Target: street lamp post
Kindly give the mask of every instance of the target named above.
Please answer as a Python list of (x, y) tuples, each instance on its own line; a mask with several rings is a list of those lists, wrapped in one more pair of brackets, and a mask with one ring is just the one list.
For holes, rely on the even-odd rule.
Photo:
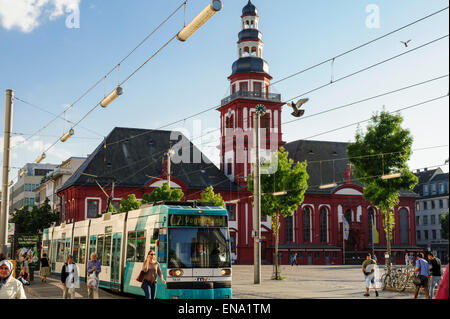
[(254, 284), (261, 284), (261, 189), (260, 166), (260, 118), (265, 114), (266, 110), (264, 105), (259, 104), (256, 106), (256, 110), (253, 116), (254, 130), (255, 159), (254, 168), (255, 166), (254, 175), (254, 212), (253, 216), (254, 224), (253, 229), (254, 227)]
[(0, 225), (0, 253), (7, 254), (8, 230), (8, 221), (9, 199), (9, 188), (10, 166), (10, 146), (12, 130), (13, 104), (14, 94), (14, 90), (6, 90), (5, 124), (4, 131), (3, 165), (2, 186), (2, 198), (1, 202)]

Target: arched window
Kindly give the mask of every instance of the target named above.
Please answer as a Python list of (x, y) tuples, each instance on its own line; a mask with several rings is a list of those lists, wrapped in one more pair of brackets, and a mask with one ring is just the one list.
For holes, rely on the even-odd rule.
[(305, 243), (310, 243), (311, 241), (311, 212), (309, 207), (304, 207), (303, 210), (303, 232), (304, 238), (303, 238)]
[(373, 240), (372, 237), (372, 220), (374, 225), (375, 225), (374, 215), (374, 211), (373, 208), (369, 208), (368, 211), (368, 220), (369, 238), (369, 243), (371, 244)]
[(289, 216), (287, 217), (286, 218), (286, 242), (293, 242), (293, 216)]
[(257, 54), (257, 48), (256, 47), (252, 47), (251, 51), (251, 55), (254, 56), (258, 55)]
[(408, 213), (406, 209), (405, 208), (401, 208), (399, 212), (400, 218), (400, 242), (403, 243), (408, 243), (409, 239), (408, 232)]
[(347, 211), (346, 209), (345, 216), (345, 217), (348, 223), (351, 223), (352, 221), (352, 212), (349, 208)]
[(234, 115), (231, 116), (226, 118), (226, 128), (234, 128)]
[(320, 210), (320, 240), (322, 243), (326, 243), (328, 240), (328, 230), (327, 209), (324, 207), (323, 206)]

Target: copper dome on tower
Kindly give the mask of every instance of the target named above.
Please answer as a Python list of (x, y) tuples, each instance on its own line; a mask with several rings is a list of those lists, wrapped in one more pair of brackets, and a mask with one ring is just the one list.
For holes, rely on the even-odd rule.
[(244, 15), (257, 15), (257, 11), (256, 7), (252, 4), (250, 0), (249, 0), (247, 5), (243, 8), (242, 13)]

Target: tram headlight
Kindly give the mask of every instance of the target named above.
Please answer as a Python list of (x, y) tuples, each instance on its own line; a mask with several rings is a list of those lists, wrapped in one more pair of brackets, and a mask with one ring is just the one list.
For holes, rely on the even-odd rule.
[(221, 275), (224, 276), (230, 276), (231, 274), (231, 269), (222, 269), (221, 271)]
[(169, 275), (173, 277), (179, 277), (183, 275), (183, 270), (179, 269), (173, 269), (169, 271)]

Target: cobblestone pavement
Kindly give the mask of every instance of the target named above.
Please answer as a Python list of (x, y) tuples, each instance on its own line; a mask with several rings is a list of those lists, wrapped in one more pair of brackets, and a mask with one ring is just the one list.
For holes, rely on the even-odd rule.
[[(364, 297), (365, 289), (364, 277), (361, 271), (361, 266), (323, 266), (315, 265), (281, 266), (281, 273), (286, 279), (279, 281), (271, 280), (273, 265), (262, 265), (262, 280), (260, 285), (253, 285), (254, 277), (253, 266), (243, 265), (234, 265), (232, 282), (233, 292), (233, 299), (376, 299), (374, 291), (371, 288), (371, 297)], [(28, 299), (62, 299), (62, 286), (59, 280), (55, 278), (48, 278), (47, 283), (42, 283), (39, 276), (35, 274), (35, 279), (30, 286), (25, 288)], [(379, 289), (380, 295), (377, 299), (413, 299), (413, 292), (407, 292), (383, 291)], [(120, 299), (137, 298), (136, 296), (124, 295), (101, 289), (98, 296), (102, 299)], [(81, 288), (76, 290), (76, 299), (87, 299), (87, 289), (85, 284), (81, 282)], [(425, 298), (421, 292), (420, 299)]]
[[(371, 288), (370, 292), (371, 296), (367, 297), (363, 296), (365, 292), (365, 286), (364, 277), (361, 270), (361, 266), (323, 266), (315, 265), (281, 266), (281, 273), (286, 279), (279, 281), (271, 280), (273, 269), (272, 265), (263, 265), (261, 271), (261, 284), (257, 285), (253, 284), (254, 280), (253, 266), (234, 265), (233, 268), (233, 299), (348, 299), (375, 299), (375, 293)], [(407, 292), (383, 291), (379, 289), (380, 296), (377, 299), (413, 299), (413, 292)], [(418, 298), (425, 298), (422, 294)]]

